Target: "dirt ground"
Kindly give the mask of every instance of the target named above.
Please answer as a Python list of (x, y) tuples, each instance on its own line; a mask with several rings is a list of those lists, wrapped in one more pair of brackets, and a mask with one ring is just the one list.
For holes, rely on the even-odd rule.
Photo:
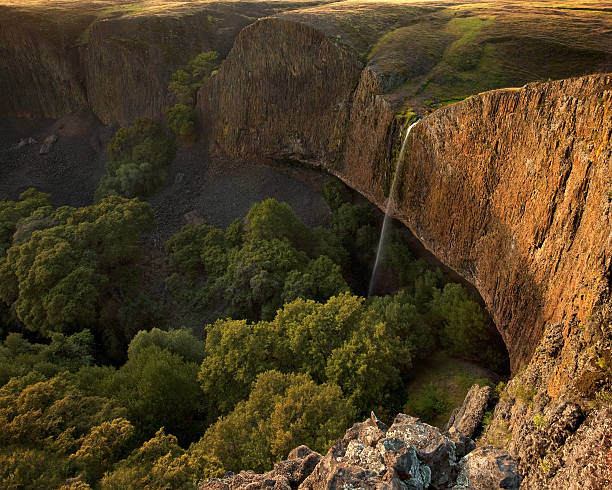
[[(329, 176), (319, 170), (302, 167), (261, 162), (232, 162), (209, 158), (205, 143), (181, 146), (169, 168), (166, 185), (149, 199), (154, 211), (158, 226), (151, 239), (157, 247), (188, 222), (204, 223), (223, 228), (236, 219), (244, 217), (253, 204), (270, 197), (287, 202), (305, 223), (312, 226), (325, 224), (331, 215), (329, 209), (318, 192)], [(104, 175), (105, 149), (115, 129), (102, 125), (91, 112), (83, 110), (57, 120), (33, 121), (6, 119), (0, 124), (0, 199), (16, 199), (21, 192), (32, 186), (51, 195), (51, 202), (55, 205), (85, 206), (92, 203), (94, 193), (100, 179)], [(51, 135), (57, 135), (57, 141), (47, 155), (38, 154), (44, 139)]]

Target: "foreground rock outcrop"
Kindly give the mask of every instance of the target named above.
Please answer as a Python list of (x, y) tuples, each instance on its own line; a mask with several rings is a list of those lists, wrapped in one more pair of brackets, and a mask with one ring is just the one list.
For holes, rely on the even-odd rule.
[(399, 413), (390, 427), (371, 419), (355, 424), (332, 446), (324, 458), (302, 445), (290, 453), (287, 460), (276, 464), (273, 471), (260, 475), (248, 471), (218, 479), (201, 482), (198, 490), (231, 490), (241, 488), (254, 490), (263, 488), (316, 490), (327, 489), (389, 489), (418, 490), (428, 488), (484, 489), (499, 488), (517, 489), (521, 481), (516, 464), (507, 452), (489, 447), (480, 448), (467, 454), (461, 450), (467, 445), (454, 443), (449, 436), (413, 417)]
[(446, 431), (454, 428), (463, 434), (468, 437), (473, 437), (481, 423), (485, 412), (493, 396), (493, 389), (489, 386), (481, 387), (475, 383), (469, 390), (462, 405), (453, 410), (445, 427)]

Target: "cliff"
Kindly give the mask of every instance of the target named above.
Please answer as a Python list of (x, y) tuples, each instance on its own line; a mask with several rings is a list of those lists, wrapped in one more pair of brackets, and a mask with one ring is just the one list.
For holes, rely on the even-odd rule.
[[(527, 85), (522, 88), (484, 93), (439, 110), (424, 118), (411, 133), (394, 204), (396, 217), (405, 222), (428, 249), (478, 288), (508, 347), (514, 372), (527, 363), (548, 322), (586, 320), (607, 287), (610, 268), (610, 134), (612, 130), (610, 111), (612, 82), (610, 75), (595, 75), (576, 79)], [(393, 152), (398, 148), (400, 121), (382, 92), (382, 81), (371, 67), (360, 72), (357, 59), (346, 46), (308, 26), (279, 19), (263, 19), (242, 31), (218, 74), (200, 94), (198, 106), (216, 150), (235, 158), (289, 158), (324, 166), (385, 210), (395, 167)]]
[(234, 47), (226, 59), (221, 70), (210, 81), (198, 100), (198, 107), (206, 128), (214, 135), (216, 145), (234, 157), (243, 158), (254, 156), (282, 159), (291, 158), (316, 164), (340, 160), (351, 100), (351, 95), (362, 67), (354, 50), (308, 25), (271, 18), (256, 23), (244, 29), (237, 38)]
[(258, 18), (302, 6), (315, 5), (317, 1), (290, 0), (275, 2), (245, 1), (240, 3), (205, 0), (166, 2), (159, 0), (105, 0), (94, 2), (76, 0), (47, 2), (39, 0), (25, 0), (0, 6), (0, 115), (30, 118), (58, 118), (80, 108), (89, 107), (104, 124), (126, 124), (141, 116), (158, 118), (167, 105), (173, 102), (167, 89), (171, 74), (201, 52), (214, 50), (225, 56), (239, 32)]
[(612, 327), (610, 319), (610, 293), (612, 262), (612, 74), (599, 74), (485, 92), (432, 112), (416, 125), (408, 138), (406, 157), (396, 172), (396, 159), (407, 117), (398, 113), (396, 101), (386, 93), (387, 79), (371, 64), (360, 71), (357, 55), (337, 37), (323, 34), (313, 27), (282, 19), (263, 19), (244, 30), (212, 82), (199, 93), (198, 108), (214, 150), (237, 159), (288, 158), (324, 167), (385, 210), (393, 176), (399, 179), (392, 214), (406, 224), (430, 251), (478, 288), (507, 346), (514, 374), (519, 373), (503, 392), (485, 439), (498, 446), (506, 447), (517, 460), (527, 489), (588, 479), (594, 489), (608, 481), (607, 474), (585, 474), (585, 462), (605, 471), (608, 446), (592, 446), (598, 437), (610, 437), (609, 416), (604, 404), (609, 400)]

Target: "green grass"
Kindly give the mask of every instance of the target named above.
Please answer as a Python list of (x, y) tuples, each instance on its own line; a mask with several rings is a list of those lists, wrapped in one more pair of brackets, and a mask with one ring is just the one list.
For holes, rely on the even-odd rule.
[(520, 86), (532, 81), (565, 78), (610, 69), (612, 38), (610, 34), (611, 14), (598, 10), (566, 10), (541, 2), (527, 2), (519, 9), (511, 9), (505, 1), (486, 4), (464, 4), (433, 11), (406, 25), (391, 29), (373, 42), (368, 61), (385, 75), (400, 74), (393, 78), (401, 83), (387, 88), (396, 100), (403, 98), (403, 108), (410, 107), (425, 112), (459, 101), (474, 94), (493, 89)]
[(461, 405), (470, 387), (474, 384), (494, 386), (499, 380), (497, 376), (483, 368), (469, 362), (449, 357), (445, 352), (439, 352), (416, 368), (414, 377), (407, 387), (407, 400), (404, 410), (407, 414), (420, 417), (426, 422), (441, 428), (448, 420), (453, 409)]

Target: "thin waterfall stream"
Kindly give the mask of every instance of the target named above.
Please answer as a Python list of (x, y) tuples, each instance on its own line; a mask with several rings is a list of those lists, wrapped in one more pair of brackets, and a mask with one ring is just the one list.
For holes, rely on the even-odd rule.
[(387, 233), (392, 219), (391, 215), (392, 211), (398, 178), (404, 158), (408, 139), (412, 129), (419, 121), (419, 119), (409, 126), (404, 137), (398, 158), (386, 208), (375, 260), (374, 266), (372, 272), (368, 290), (368, 297), (372, 296), (376, 283), (377, 272), (380, 266), (381, 259), (384, 248)]

